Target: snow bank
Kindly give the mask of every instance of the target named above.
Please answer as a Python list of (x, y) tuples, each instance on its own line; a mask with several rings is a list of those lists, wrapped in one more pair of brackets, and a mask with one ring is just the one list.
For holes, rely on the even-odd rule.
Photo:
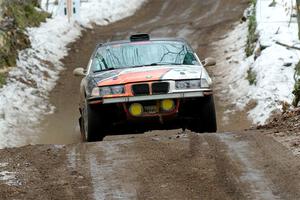
[[(225, 69), (220, 69), (220, 74), (223, 73), (223, 78), (224, 84), (229, 86), (223, 90), (223, 96), (227, 95), (227, 100), (231, 100), (239, 109), (248, 109), (248, 115), (255, 124), (264, 124), (274, 112), (281, 110), (284, 102), (291, 104), (293, 99), (292, 93), (294, 84), (294, 69), (300, 58), (300, 51), (289, 49), (281, 45), (277, 44), (278, 42), (293, 46), (300, 44), (298, 38), (298, 27), (296, 17), (290, 17), (297, 12), (292, 8), (296, 5), (296, 1), (284, 0), (277, 0), (275, 6), (270, 6), (273, 0), (258, 0), (256, 9), (257, 27), (257, 32), (259, 35), (257, 49), (261, 48), (261, 50), (256, 52), (257, 59), (253, 56), (246, 58), (244, 51), (246, 42), (247, 28), (247, 23), (240, 24), (221, 42), (220, 46), (227, 46), (226, 50), (222, 52), (217, 50), (223, 59), (220, 66), (229, 66)], [(249, 68), (256, 76), (256, 84), (250, 85), (247, 77)]]
[(81, 8), (81, 16), (78, 22), (68, 23), (66, 19), (57, 15), (43, 23), (40, 27), (28, 29), (28, 33), (32, 47), (20, 52), (16, 67), (8, 75), (7, 85), (0, 89), (0, 148), (25, 145), (26, 144), (34, 143), (36, 136), (31, 129), (38, 123), (42, 115), (53, 112), (53, 107), (49, 105), (48, 98), (49, 93), (53, 88), (59, 76), (59, 72), (64, 69), (60, 60), (68, 53), (67, 45), (77, 39), (81, 34), (82, 29), (86, 27), (91, 27), (92, 22), (102, 26), (132, 15), (146, 0), (132, 0), (128, 1), (124, 0), (90, 0), (82, 3)]

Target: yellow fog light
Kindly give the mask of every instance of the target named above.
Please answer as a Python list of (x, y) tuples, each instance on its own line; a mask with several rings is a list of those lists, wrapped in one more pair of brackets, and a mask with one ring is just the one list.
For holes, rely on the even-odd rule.
[(134, 103), (130, 105), (129, 110), (129, 111), (131, 115), (136, 117), (142, 115), (143, 111), (143, 106), (141, 104), (137, 103)]
[(161, 103), (161, 108), (165, 111), (170, 111), (174, 109), (175, 107), (175, 102), (173, 100), (167, 99), (166, 100), (162, 100)]

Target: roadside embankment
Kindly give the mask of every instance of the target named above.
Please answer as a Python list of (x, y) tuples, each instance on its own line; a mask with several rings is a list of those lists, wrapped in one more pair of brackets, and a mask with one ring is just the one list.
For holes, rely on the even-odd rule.
[[(283, 1), (261, 0), (256, 0), (253, 4), (245, 13), (246, 22), (242, 22), (235, 27), (234, 30), (226, 35), (224, 40), (217, 45), (216, 51), (219, 56), (221, 61), (220, 68), (218, 69), (221, 82), (228, 86), (221, 95), (236, 108), (245, 111), (254, 124), (265, 124), (272, 115), (281, 112), (292, 105), (294, 97), (293, 93), (295, 82), (294, 75), (296, 66), (299, 61), (300, 55), (299, 46), (297, 17), (295, 6), (297, 1), (281, 0)], [(234, 108), (227, 112), (235, 112)], [(225, 69), (223, 66), (229, 66)]]
[[(81, 36), (82, 31), (88, 28), (93, 28), (93, 24), (101, 25), (105, 25), (127, 17), (135, 13), (135, 11), (143, 5), (144, 1), (133, 0), (129, 3), (123, 0), (114, 1), (106, 0), (90, 0), (82, 3), (81, 8), (81, 18), (76, 21), (73, 20), (69, 23), (66, 17), (58, 15), (54, 15), (39, 26), (27, 28), (26, 27), (38, 24), (33, 24), (35, 19), (41, 19), (35, 15), (31, 16), (30, 13), (43, 13), (32, 4), (27, 5), (26, 9), (14, 12), (13, 25), (17, 24), (21, 27), (16, 30), (23, 30), (26, 34), (23, 38), (28, 38), (23, 50), (18, 51), (15, 57), (7, 56), (15, 62), (15, 67), (10, 69), (6, 79), (6, 84), (0, 90), (0, 148), (25, 145), (35, 143), (37, 139), (42, 132), (32, 130), (44, 116), (55, 111), (55, 108), (48, 102), (49, 93), (54, 87), (64, 66), (61, 60), (68, 55), (69, 45)], [(10, 5), (12, 10), (20, 8), (12, 1), (6, 1)], [(34, 3), (35, 1), (25, 1)], [(13, 40), (13, 36), (8, 38)]]
[(0, 88), (5, 82), (7, 73), (11, 67), (15, 67), (18, 56), (18, 52), (29, 47), (30, 47), (30, 41), (26, 29), (30, 27), (35, 27), (39, 26), (41, 22), (45, 22), (46, 18), (50, 16), (49, 14), (39, 9), (38, 0), (19, 1), (15, 0), (1, 0), (0, 3), (1, 10), (0, 11)]
[(219, 98), (231, 105), (225, 113), (231, 114), (240, 110), (247, 113), (248, 118), (255, 124), (264, 125), (257, 128), (268, 132), (278, 141), (288, 148), (296, 155), (300, 155), (300, 128), (299, 109), (295, 107), (297, 103), (297, 98), (299, 77), (300, 43), (298, 36), (298, 29), (296, 7), (295, 9), (296, 1), (286, 1), (288, 0), (277, 1), (269, 0), (267, 1), (258, 0), (253, 2), (252, 6), (245, 11), (243, 19), (234, 27), (232, 31), (225, 35), (224, 39), (216, 44), (215, 51), (221, 61), (214, 71), (216, 72), (216, 79), (228, 87), (223, 86)]

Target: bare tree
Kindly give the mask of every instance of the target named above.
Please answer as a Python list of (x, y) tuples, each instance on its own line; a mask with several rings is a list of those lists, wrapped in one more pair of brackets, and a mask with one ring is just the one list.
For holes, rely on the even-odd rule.
[(298, 36), (300, 40), (300, 0), (296, 0), (297, 6), (297, 13), (298, 27)]
[(46, 5), (46, 11), (48, 11), (49, 4), (49, 0), (47, 0)]

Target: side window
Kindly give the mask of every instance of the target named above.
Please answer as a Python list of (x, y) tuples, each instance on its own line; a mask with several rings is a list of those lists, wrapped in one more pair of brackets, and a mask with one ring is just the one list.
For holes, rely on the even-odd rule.
[(197, 61), (193, 53), (191, 52), (186, 52), (183, 62), (183, 64), (190, 65), (196, 65), (194, 64), (198, 62)]
[(102, 51), (98, 51), (94, 57), (93, 59), (92, 66), (92, 71), (96, 71), (101, 70), (108, 68), (108, 67), (104, 58), (101, 52)]

